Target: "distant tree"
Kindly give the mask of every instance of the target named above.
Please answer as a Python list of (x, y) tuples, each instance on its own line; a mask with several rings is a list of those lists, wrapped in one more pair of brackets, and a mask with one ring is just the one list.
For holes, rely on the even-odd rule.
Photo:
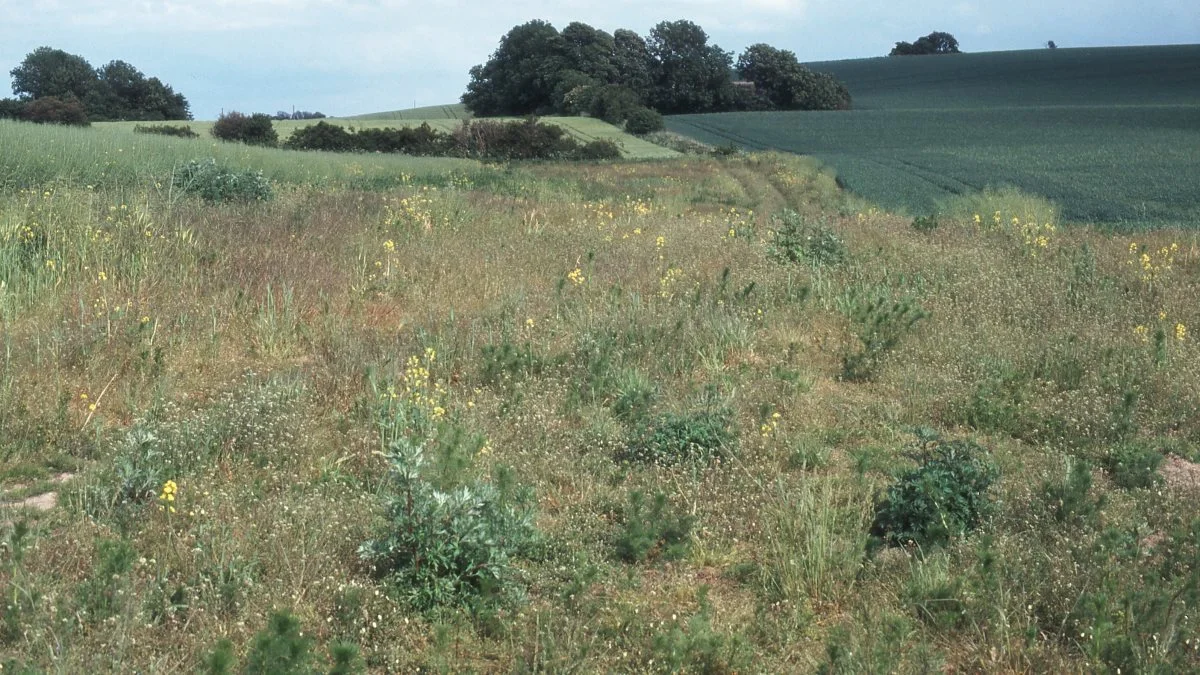
[(945, 32), (934, 32), (920, 38), (915, 43), (903, 42), (897, 42), (889, 55), (893, 56), (916, 55), (947, 54), (960, 53), (958, 40), (952, 35)]
[(89, 121), (83, 105), (74, 97), (64, 98), (46, 96), (29, 102), (24, 107), (22, 114), (23, 119), (37, 123), (70, 125), (75, 126), (89, 126)]
[(760, 43), (748, 47), (738, 59), (737, 70), (743, 79), (754, 83), (755, 93), (766, 98), (773, 107), (790, 110), (815, 110), (846, 109), (850, 107), (850, 93), (829, 74), (816, 73), (801, 65), (793, 52), (779, 49)]
[(97, 84), (98, 78), (96, 72), (86, 60), (79, 56), (44, 46), (28, 54), (22, 62), (10, 72), (13, 79), (13, 93), (24, 100), (32, 100), (47, 97), (62, 99), (73, 98), (79, 101), (84, 100)]
[(293, 114), (286, 111), (277, 111), (271, 118), (276, 121), (291, 120)]
[(566, 55), (567, 48), (564, 39), (552, 25), (544, 21), (535, 20), (512, 28), (501, 40), (500, 45), (485, 64), (474, 66), (470, 71), (470, 81), (461, 101), (478, 116), (506, 115), (524, 115), (551, 111), (555, 107), (553, 97), (561, 73), (570, 62)]
[(221, 140), (245, 143), (251, 145), (257, 145), (273, 147), (278, 144), (278, 136), (272, 125), (271, 116), (264, 113), (258, 113), (248, 116), (235, 110), (221, 115), (210, 131), (213, 136)]
[(1056, 49), (1057, 47), (1055, 41), (1051, 40), (1046, 43), (1046, 48), (1051, 49)]
[(664, 114), (705, 112), (719, 110), (731, 104), (735, 96), (732, 81), (732, 55), (715, 45), (709, 45), (707, 35), (701, 27), (689, 21), (681, 20), (672, 22), (661, 22), (652, 29), (647, 44), (648, 50), (655, 62), (653, 99), (653, 107)]

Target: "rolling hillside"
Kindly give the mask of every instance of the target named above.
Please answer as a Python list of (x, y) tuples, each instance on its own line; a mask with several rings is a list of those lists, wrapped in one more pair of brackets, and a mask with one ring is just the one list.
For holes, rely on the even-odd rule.
[(1067, 220), (1133, 227), (1174, 225), (1193, 226), (1200, 218), (1200, 196), (1194, 190), (1198, 177), (1193, 155), (1200, 142), (1200, 46), (1098, 49), (1066, 49), (924, 57), (884, 58), (809, 64), (843, 79), (853, 94), (856, 109), (848, 112), (788, 112), (687, 115), (668, 118), (668, 128), (710, 143), (731, 143), (750, 149), (774, 148), (814, 156), (833, 166), (847, 187), (889, 208), (917, 214), (935, 212), (949, 200), (990, 186), (1012, 185), (1058, 202)]

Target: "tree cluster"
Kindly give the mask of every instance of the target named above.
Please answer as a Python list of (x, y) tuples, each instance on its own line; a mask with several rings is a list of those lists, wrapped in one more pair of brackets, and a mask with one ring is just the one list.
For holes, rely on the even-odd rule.
[(275, 121), (296, 120), (300, 120), (323, 119), (327, 117), (324, 113), (299, 110), (289, 113), (286, 111), (277, 111), (273, 117)]
[[(119, 120), (154, 121), (191, 119), (189, 105), (185, 97), (155, 77), (148, 77), (132, 65), (123, 61), (114, 61), (95, 69), (82, 57), (49, 47), (40, 47), (27, 55), (21, 63), (11, 71), (13, 91), (17, 98), (0, 100), (0, 116), (51, 122), (79, 123), (78, 111), (83, 111), (82, 122)], [(55, 115), (47, 116), (46, 110), (58, 111)]]
[(848, 109), (851, 100), (846, 88), (828, 75), (814, 73), (800, 64), (794, 53), (759, 44), (747, 49), (734, 67), (733, 54), (713, 45), (702, 27), (685, 20), (658, 23), (645, 39), (633, 31), (621, 29), (611, 34), (576, 21), (560, 31), (545, 21), (536, 20), (512, 28), (486, 63), (473, 67), (463, 101), (477, 116), (513, 116), (535, 114), (588, 114), (619, 125), (646, 108), (665, 114), (765, 109)]
[(914, 43), (904, 42), (897, 42), (889, 54), (891, 56), (954, 54), (960, 53), (958, 40), (952, 35), (945, 32), (933, 32), (928, 35), (917, 39)]

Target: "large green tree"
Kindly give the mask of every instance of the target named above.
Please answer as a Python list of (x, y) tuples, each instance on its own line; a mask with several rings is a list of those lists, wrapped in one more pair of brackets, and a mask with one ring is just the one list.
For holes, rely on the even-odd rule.
[(65, 101), (75, 100), (81, 102), (89, 120), (126, 120), (146, 121), (191, 119), (189, 105), (185, 97), (157, 78), (148, 78), (133, 65), (117, 59), (96, 70), (82, 57), (48, 47), (41, 47), (26, 56), (20, 65), (12, 70), (14, 93), (26, 102), (51, 97)]
[(11, 72), (13, 80), (12, 88), (15, 95), (25, 100), (31, 100), (46, 97), (83, 100), (94, 88), (98, 80), (97, 73), (85, 59), (61, 50), (43, 46), (33, 51)]
[(553, 109), (555, 89), (561, 73), (570, 62), (566, 57), (566, 44), (559, 32), (546, 21), (535, 20), (515, 27), (501, 39), (500, 45), (485, 64), (474, 66), (470, 71), (471, 80), (461, 101), (478, 116), (519, 115), (549, 112)]
[(738, 59), (737, 70), (744, 79), (753, 82), (757, 93), (767, 99), (773, 107), (788, 110), (823, 110), (846, 109), (850, 107), (850, 93), (829, 74), (815, 72), (803, 66), (793, 52), (760, 43), (748, 47)]
[(708, 44), (708, 36), (701, 27), (687, 20), (661, 22), (653, 28), (647, 41), (648, 50), (655, 63), (655, 84), (652, 97), (653, 107), (664, 114), (704, 112), (724, 109), (732, 105), (735, 97), (732, 82), (732, 55), (716, 46)]

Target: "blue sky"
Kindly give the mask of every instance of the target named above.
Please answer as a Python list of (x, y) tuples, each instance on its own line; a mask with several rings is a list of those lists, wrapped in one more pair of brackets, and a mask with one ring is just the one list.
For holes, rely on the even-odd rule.
[(611, 0), (604, 2), (521, 0), (493, 3), (471, 0), (195, 0), (129, 0), (120, 3), (91, 0), (0, 0), (0, 68), (5, 74), (35, 48), (47, 45), (86, 57), (95, 67), (116, 59), (131, 62), (148, 75), (157, 76), (187, 96), (197, 119), (214, 119), (222, 109), (255, 112), (301, 109), (344, 115), (454, 102), (464, 90), (470, 66), (485, 61), (507, 29), (531, 19), (547, 19), (559, 28), (576, 19), (604, 29), (631, 28), (644, 36), (657, 21), (685, 18), (700, 24), (721, 48), (736, 52), (759, 41), (794, 51), (804, 61), (883, 56), (897, 40), (912, 40), (937, 29), (955, 34), (965, 52), (1036, 48), (1053, 39), (1061, 47), (1200, 43), (1200, 14), (1194, 0), (1032, 0), (943, 2), (879, 0), (665, 0), (658, 2)]

